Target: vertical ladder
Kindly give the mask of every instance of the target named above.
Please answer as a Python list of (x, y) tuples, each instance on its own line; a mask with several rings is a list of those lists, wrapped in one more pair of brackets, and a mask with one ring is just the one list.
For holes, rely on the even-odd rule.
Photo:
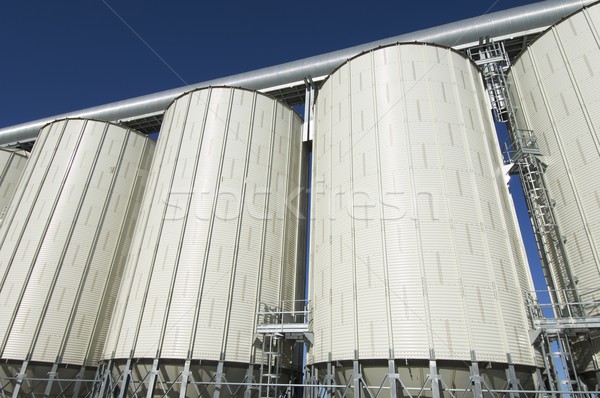
[[(580, 302), (575, 287), (574, 279), (569, 265), (564, 244), (554, 212), (554, 204), (549, 195), (544, 176), (545, 165), (540, 158), (540, 153), (533, 131), (520, 129), (516, 119), (513, 105), (509, 94), (506, 74), (510, 61), (502, 43), (497, 43), (490, 40), (468, 50), (468, 54), (479, 67), (482, 72), (487, 92), (497, 121), (506, 122), (511, 143), (507, 148), (508, 162), (514, 164), (513, 169), (519, 173), (534, 230), (547, 284), (553, 293), (551, 298), (555, 304)], [(565, 297), (558, 297), (556, 292), (564, 292)]]
[[(553, 209), (553, 204), (549, 197), (543, 176), (545, 166), (537, 157), (531, 154), (524, 154), (513, 160), (518, 170), (524, 190), (527, 203), (543, 265), (545, 278), (550, 289), (550, 295), (553, 302), (557, 317), (567, 317), (573, 315), (584, 316), (582, 306), (569, 306), (568, 303), (580, 303), (579, 298), (575, 289), (574, 280), (569, 267), (563, 242)], [(575, 310), (575, 314), (568, 313)]]
[[(485, 85), (496, 120), (507, 123), (510, 144), (506, 149), (507, 163), (513, 163), (511, 171), (519, 174), (535, 235), (543, 269), (556, 317), (568, 316), (565, 312), (577, 313), (573, 315), (584, 316), (583, 307), (578, 305), (574, 307), (571, 303), (580, 303), (564, 245), (554, 211), (554, 203), (550, 197), (544, 177), (545, 165), (540, 158), (541, 154), (537, 146), (534, 131), (519, 129), (514, 109), (509, 93), (506, 75), (510, 61), (502, 43), (486, 40), (467, 51), (468, 55), (479, 67), (482, 72)], [(544, 354), (544, 361), (548, 371), (549, 381), (554, 389), (566, 386), (569, 392), (580, 391), (586, 387), (579, 381), (574, 365), (568, 336), (562, 331), (551, 332), (543, 330), (540, 337), (540, 349)]]
[(281, 342), (282, 338), (275, 333), (263, 335), (262, 350), (262, 357), (260, 370), (261, 398), (277, 398), (277, 385), (279, 381), (281, 352)]

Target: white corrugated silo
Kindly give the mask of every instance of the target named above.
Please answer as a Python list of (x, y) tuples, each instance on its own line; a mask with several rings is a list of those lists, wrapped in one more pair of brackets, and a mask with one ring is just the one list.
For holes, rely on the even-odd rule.
[[(104, 356), (112, 364), (114, 380), (128, 373), (128, 359), (136, 363), (131, 368), (133, 383), (142, 382), (139, 390), (144, 391), (157, 380), (174, 382), (176, 391), (189, 382), (241, 382), (248, 373), (251, 377), (260, 358), (255, 358), (255, 327), (257, 302), (265, 302), (275, 306), (282, 300), (294, 300), (299, 293), (296, 268), (301, 139), (301, 119), (290, 107), (265, 95), (244, 89), (215, 87), (190, 92), (176, 99), (167, 110), (159, 136), (157, 150), (118, 300)], [(196, 394), (199, 389), (213, 388), (203, 384), (187, 388), (187, 394)], [(223, 386), (220, 393), (228, 395), (230, 391)]]
[[(564, 20), (549, 29), (523, 51), (510, 68), (511, 93), (516, 106), (516, 116), (520, 128), (532, 130), (544, 161), (548, 165), (544, 172), (548, 192), (554, 203), (554, 210), (579, 298), (583, 302), (588, 316), (599, 317), (600, 311), (596, 303), (600, 300), (600, 50), (600, 4), (596, 3)], [(600, 355), (600, 334), (594, 332), (591, 342), (584, 341), (576, 345), (579, 371), (585, 373), (583, 377), (592, 389), (598, 382), (594, 373), (599, 371), (596, 356)], [(555, 289), (573, 289), (557, 279)]]
[(0, 148), (0, 223), (2, 222), (8, 206), (23, 172), (28, 159), (28, 153), (24, 151), (12, 149)]
[[(501, 155), (478, 68), (461, 54), (450, 49), (425, 44), (402, 44), (379, 48), (350, 59), (327, 78), (316, 98), (316, 127), (313, 145), (312, 210), (310, 269), (310, 297), (313, 308), (314, 345), (309, 352), (309, 361), (327, 385), (331, 372), (336, 384), (380, 385), (388, 374), (398, 374), (401, 381), (416, 394), (422, 386), (432, 388), (430, 375), (438, 372), (447, 386), (461, 389), (471, 385), (472, 359), (487, 363), (478, 369), (490, 387), (501, 389), (507, 384), (505, 372), (515, 370), (522, 385), (531, 387), (536, 364), (528, 334), (529, 322), (523, 295), (533, 287), (503, 170)], [(431, 367), (430, 359), (436, 359), (437, 370)]]
[[(13, 377), (18, 374), (35, 380), (16, 385), (14, 380), (4, 387), (4, 393), (20, 388), (20, 394), (40, 394), (55, 395), (66, 386), (64, 380), (61, 387), (34, 379), (67, 378), (91, 379), (99, 360), (132, 234), (154, 148), (154, 142), (137, 132), (105, 122), (77, 119), (67, 119), (54, 122), (42, 128), (11, 205), (0, 228), (0, 355), (2, 362), (0, 369), (3, 377)], [(71, 395), (80, 387), (74, 380), (63, 394)]]

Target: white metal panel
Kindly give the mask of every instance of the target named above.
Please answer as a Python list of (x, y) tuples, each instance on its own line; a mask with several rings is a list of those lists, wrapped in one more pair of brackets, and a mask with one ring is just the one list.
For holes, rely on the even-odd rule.
[[(289, 298), (281, 294), (283, 273), (295, 274), (295, 262), (285, 262), (284, 253), (295, 252), (296, 232), (295, 213), (286, 212), (287, 195), (299, 185), (299, 166), (301, 138), (299, 118), (288, 108), (261, 94), (245, 90), (221, 87), (196, 91), (178, 98), (168, 109), (160, 136), (157, 159), (153, 164), (145, 198), (132, 246), (133, 255), (129, 258), (123, 286), (131, 286), (130, 290), (122, 290), (117, 300), (115, 316), (104, 357), (127, 358), (131, 352), (138, 358), (187, 358), (246, 362), (252, 359), (255, 314), (258, 299), (277, 305), (281, 299), (293, 299), (294, 289), (289, 290)], [(287, 221), (292, 227), (287, 240)]]
[[(101, 256), (104, 249), (112, 253), (127, 242), (119, 235), (127, 217), (134, 218), (138, 207), (131, 205), (128, 192), (133, 190), (144, 145), (132, 145), (124, 149), (127, 137), (134, 136), (131, 140), (148, 141), (146, 137), (130, 132), (120, 127), (101, 122), (80, 120), (63, 120), (44, 127), (32, 157), (33, 163), (26, 171), (15, 197), (19, 199), (4, 226), (14, 231), (4, 235), (1, 252), (8, 256), (7, 279), (11, 287), (0, 294), (10, 293), (11, 300), (3, 300), (3, 321), (7, 331), (2, 338), (3, 359), (23, 359), (28, 356), (33, 361), (53, 362), (59, 359), (64, 363), (86, 365), (98, 363), (98, 352), (89, 349), (104, 344), (101, 326), (96, 325), (98, 318), (108, 325), (117, 287), (106, 289), (108, 283), (118, 287), (120, 270), (123, 264), (109, 256)], [(100, 268), (90, 266), (92, 257), (101, 264)], [(129, 178), (121, 180), (114, 175), (129, 174)], [(108, 206), (113, 199), (120, 200), (120, 205)], [(150, 158), (152, 151), (145, 151), (144, 156)]]
[(27, 153), (24, 151), (11, 150), (2, 148), (4, 149), (0, 149), (0, 223), (6, 215), (8, 206), (16, 189), (28, 159)]
[[(523, 127), (534, 131), (538, 143), (548, 165), (545, 174), (550, 196), (555, 203), (555, 210), (561, 232), (566, 238), (565, 246), (572, 272), (577, 282), (577, 289), (582, 298), (594, 296), (588, 292), (597, 291), (600, 278), (600, 231), (597, 227), (600, 223), (600, 206), (597, 198), (600, 191), (600, 181), (597, 174), (600, 167), (600, 118), (599, 114), (600, 104), (600, 77), (598, 35), (597, 29), (600, 6), (595, 4), (563, 21), (547, 31), (522, 54), (510, 70), (511, 79), (515, 82), (512, 95), (518, 99), (522, 112)], [(578, 367), (592, 370), (588, 355)]]
[[(360, 359), (387, 358), (391, 349), (397, 358), (428, 358), (432, 348), (438, 358), (470, 360), (473, 349), (478, 357), (503, 363), (510, 352), (517, 363), (532, 365), (534, 361), (532, 349), (521, 350), (520, 341), (527, 341), (527, 320), (523, 302), (518, 299), (505, 306), (499, 302), (495, 279), (503, 271), (502, 288), (521, 298), (524, 289), (517, 278), (525, 262), (520, 245), (514, 251), (510, 233), (516, 228), (512, 214), (505, 204), (508, 197), (501, 174), (501, 160), (490, 117), (481, 98), (484, 94), (477, 69), (470, 62), (453, 51), (432, 46), (407, 44), (378, 49), (350, 60), (327, 79), (318, 95), (314, 146), (313, 191), (313, 226), (311, 254), (311, 297), (314, 307), (315, 340), (311, 363), (353, 358), (355, 349)], [(504, 318), (521, 325), (516, 337), (512, 328), (505, 327)], [(520, 343), (507, 344), (512, 338)]]
[[(104, 135), (105, 126), (100, 124), (85, 129), (65, 181), (54, 211), (49, 217), (51, 217), (48, 230), (43, 238), (36, 260), (41, 265), (34, 268), (21, 303), (24, 307), (34, 309), (27, 311), (30, 327), (26, 328), (27, 333), (20, 333), (19, 338), (34, 339), (37, 332), (39, 336), (34, 352), (35, 360), (52, 362), (56, 358), (64, 332), (64, 313), (74, 299), (75, 289), (66, 290), (68, 286), (77, 286), (83, 271), (82, 263), (67, 264), (63, 256), (63, 251), (69, 248), (64, 246), (73, 243), (73, 234), (77, 221), (82, 200), (85, 196), (90, 175), (94, 168), (96, 157)], [(88, 247), (92, 244), (93, 235), (83, 236), (75, 236), (82, 240), (82, 244)], [(39, 332), (34, 326), (42, 317), (45, 323)], [(45, 305), (49, 305), (50, 317), (45, 317), (42, 311)], [(14, 327), (18, 328), (23, 316), (16, 316)], [(66, 129), (65, 134), (79, 134), (78, 130), (72, 131)], [(57, 312), (62, 314), (57, 320)], [(11, 339), (7, 342), (11, 346)]]
[[(127, 310), (127, 303), (132, 294), (137, 293), (141, 276), (134, 282), (131, 276), (137, 270), (130, 266), (126, 266), (123, 272), (122, 280), (123, 282), (117, 299), (115, 304), (114, 313), (118, 316), (113, 316), (108, 330), (106, 344), (103, 352), (107, 352), (111, 355), (118, 355), (123, 349), (125, 339), (131, 338), (132, 333), (126, 333), (120, 338), (119, 331), (123, 328), (131, 328), (131, 322), (137, 321), (130, 317), (123, 316)], [(150, 197), (155, 194), (157, 177), (159, 173), (151, 173), (147, 178), (148, 192), (144, 194), (144, 200), (139, 211), (138, 219), (143, 220), (148, 220), (151, 201)], [(132, 258), (137, 258), (139, 255), (139, 249), (144, 237), (144, 233), (134, 233), (131, 243), (131, 250), (127, 259)], [(159, 140), (156, 151), (162, 155), (156, 157), (153, 161), (160, 168), (164, 160), (164, 147), (167, 140)], [(173, 118), (173, 108), (165, 113), (163, 122), (166, 125), (171, 125)], [(145, 228), (146, 224), (140, 222), (135, 224), (135, 231)]]
[[(112, 194), (105, 203), (107, 209), (97, 234), (106, 237), (104, 230), (120, 229), (119, 235), (110, 233), (109, 238), (96, 246), (90, 259), (89, 274), (94, 276), (85, 279), (82, 289), (80, 302), (88, 304), (75, 313), (73, 323), (80, 326), (71, 330), (69, 347), (65, 351), (64, 356), (75, 355), (87, 345), (86, 349), (90, 357), (97, 358), (101, 356), (106, 340), (109, 324), (106, 320), (111, 317), (121, 280), (140, 206), (155, 146), (154, 142), (139, 134), (130, 131), (126, 141), (122, 142), (123, 130), (111, 125), (107, 132), (107, 140), (115, 140), (109, 153), (117, 155), (122, 151), (120, 163), (116, 167), (113, 179)], [(101, 303), (90, 299), (105, 291), (106, 299)], [(82, 337), (94, 330), (94, 339), (86, 343)], [(107, 260), (114, 264), (111, 270), (106, 267)]]
[[(39, 198), (32, 197), (33, 204), (23, 213), (27, 217), (24, 221), (24, 231), (11, 231), (17, 237), (14, 245), (5, 244), (2, 251), (10, 256), (8, 272), (5, 284), (0, 291), (0, 297), (7, 294), (9, 297), (3, 301), (8, 314), (20, 315), (20, 322), (17, 333), (12, 334), (9, 328), (14, 329), (12, 325), (13, 320), (11, 316), (3, 317), (0, 321), (0, 330), (5, 334), (5, 339), (12, 338), (14, 343), (4, 349), (5, 355), (14, 355), (18, 358), (25, 356), (30, 351), (31, 336), (36, 328), (26, 329), (27, 325), (35, 319), (28, 316), (31, 310), (37, 311), (39, 307), (39, 302), (44, 302), (45, 292), (41, 291), (35, 298), (30, 296), (28, 305), (35, 304), (35, 308), (21, 312), (19, 302), (28, 286), (30, 273), (35, 270), (35, 257), (39, 251), (39, 245), (44, 242), (44, 236), (48, 221), (51, 220), (52, 208), (55, 201), (60, 195), (63, 178), (72, 156), (59, 156), (54, 158), (52, 162), (48, 164), (47, 174), (40, 173), (44, 183), (39, 185)], [(78, 121), (72, 125), (73, 129), (68, 131), (73, 134), (58, 142), (57, 150), (74, 155), (77, 141), (73, 137), (78, 138), (82, 130), (83, 122)], [(38, 268), (43, 270), (53, 266), (43, 261)], [(42, 273), (38, 273), (38, 278), (32, 281), (39, 284)], [(2, 227), (11, 227), (11, 223), (3, 223)], [(21, 266), (14, 266), (16, 260)]]
[[(38, 146), (44, 144), (48, 149), (45, 151), (34, 151), (31, 160), (24, 173), (27, 177), (23, 178), (21, 184), (23, 185), (15, 196), (15, 201), (23, 204), (30, 207), (35, 199), (36, 192), (41, 186), (40, 181), (43, 181), (44, 173), (31, 173), (35, 167), (46, 170), (52, 158), (53, 149), (56, 145), (60, 138), (60, 132), (62, 129), (61, 123), (55, 123), (50, 128), (50, 133), (41, 135)], [(16, 206), (12, 206), (6, 214), (4, 225), (0, 230), (0, 236), (2, 245), (13, 245), (20, 237), (19, 231), (26, 220), (20, 217), (15, 217), (17, 214)], [(0, 274), (4, 279), (8, 270), (8, 265), (14, 253), (8, 250), (0, 251)], [(11, 285), (11, 289), (15, 285)]]
[[(179, 357), (187, 355), (192, 327), (197, 295), (193, 293), (199, 284), (201, 274), (198, 270), (197, 262), (190, 255), (204, 252), (199, 250), (202, 245), (196, 244), (192, 245), (187, 236), (195, 237), (197, 221), (196, 214), (189, 209), (193, 209), (194, 197), (195, 172), (197, 155), (202, 147), (202, 139), (198, 139), (198, 126), (202, 126), (206, 117), (206, 112), (202, 111), (206, 106), (209, 92), (205, 91), (192, 93), (190, 101), (198, 107), (199, 111), (189, 112), (184, 130), (180, 139), (183, 145), (179, 153), (183, 160), (177, 163), (174, 178), (171, 198), (177, 201), (176, 213), (172, 217), (182, 223), (182, 228), (172, 232), (180, 246), (178, 254), (172, 253), (172, 261), (176, 262), (179, 255), (179, 261), (175, 274), (170, 277), (175, 278), (168, 314), (160, 314), (167, 317), (166, 330), (163, 345), (164, 355), (171, 357)], [(176, 137), (177, 131), (172, 131), (171, 136)], [(189, 212), (188, 219), (184, 217)]]

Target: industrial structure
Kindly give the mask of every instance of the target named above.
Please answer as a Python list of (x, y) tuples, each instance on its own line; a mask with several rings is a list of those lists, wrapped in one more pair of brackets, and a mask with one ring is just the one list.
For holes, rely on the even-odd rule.
[[(416, 389), (428, 384), (425, 375), (434, 373), (429, 361), (443, 361), (434, 366), (445, 382), (459, 388), (471, 385), (472, 377), (485, 377), (490, 388), (502, 388), (506, 384), (505, 369), (510, 365), (522, 385), (534, 389), (535, 357), (528, 335), (528, 315), (523, 295), (533, 289), (503, 173), (503, 163), (478, 67), (463, 55), (450, 49), (420, 44), (405, 44), (382, 47), (353, 58), (331, 74), (320, 89), (315, 106), (316, 119), (313, 143), (312, 217), (310, 279), (314, 340), (308, 360), (324, 373), (331, 362), (338, 362), (336, 372), (353, 374), (352, 378), (368, 385), (380, 384), (386, 374), (399, 374), (403, 387)], [(472, 360), (491, 364), (478, 375), (471, 367)], [(345, 379), (333, 373), (328, 377)]]
[[(138, 225), (105, 349), (105, 359), (112, 362), (114, 377), (105, 388), (126, 390), (129, 381), (144, 395), (152, 394), (155, 382), (141, 385), (127, 377), (129, 371), (170, 382), (180, 378), (185, 386), (188, 379), (239, 382), (254, 380), (254, 363), (265, 363), (275, 341), (264, 341), (258, 352), (255, 347), (256, 302), (278, 303), (302, 298), (304, 274), (297, 272), (297, 247), (303, 245), (298, 238), (298, 209), (301, 144), (301, 118), (288, 106), (265, 95), (247, 90), (218, 87), (198, 90), (179, 97), (167, 110)], [(291, 351), (285, 356), (283, 346), (277, 363), (282, 369), (291, 367)], [(195, 368), (193, 373), (182, 375), (183, 369)]]
[[(597, 174), (600, 161), (600, 3), (578, 0), (549, 0), (256, 71), (1, 129), (0, 142), (8, 148), (0, 188), (10, 200), (0, 223), (0, 396), (189, 397), (391, 397), (596, 396), (600, 393), (600, 198)], [(509, 173), (520, 176), (551, 300), (542, 303), (534, 289), (507, 182)], [(21, 178), (16, 150), (30, 149), (34, 146)], [(508, 142), (499, 142), (493, 121), (507, 123)], [(153, 141), (133, 129), (148, 133), (160, 131), (155, 154)], [(289, 106), (304, 104), (304, 122)]]
[(28, 152), (21, 150), (2, 148), (0, 151), (0, 212), (0, 223), (2, 220), (6, 212), (9, 203), (15, 191), (28, 159)]
[[(513, 153), (512, 158), (523, 179), (532, 185), (529, 204), (540, 216), (533, 219), (544, 258), (547, 284), (552, 290), (552, 312), (560, 326), (558, 331), (555, 324), (550, 328), (562, 345), (571, 346), (566, 352), (572, 352), (573, 358), (567, 358), (567, 366), (588, 385), (600, 384), (600, 338), (597, 327), (600, 321), (600, 181), (598, 174), (600, 163), (600, 103), (597, 89), (600, 85), (600, 52), (598, 46), (600, 27), (600, 5), (594, 5), (577, 13), (546, 31), (515, 60), (509, 72), (510, 101), (515, 107), (513, 124), (520, 133), (516, 138), (530, 155)], [(588, 334), (590, 326), (597, 330)], [(567, 326), (562, 319), (571, 320)]]
[[(84, 379), (93, 378), (103, 347), (108, 326), (105, 320), (110, 318), (121, 278), (155, 143), (141, 134), (110, 123), (87, 120), (69, 119), (51, 123), (43, 128), (8, 211), (0, 229), (2, 248), (0, 258), (0, 294), (3, 314), (0, 324), (1, 354), (3, 361), (0, 372), (3, 378), (15, 376), (23, 378), (51, 375), (42, 388), (47, 395), (52, 393), (52, 380), (59, 377)], [(19, 396), (21, 383), (15, 383), (13, 395)], [(76, 383), (73, 391), (78, 391), (80, 384)]]

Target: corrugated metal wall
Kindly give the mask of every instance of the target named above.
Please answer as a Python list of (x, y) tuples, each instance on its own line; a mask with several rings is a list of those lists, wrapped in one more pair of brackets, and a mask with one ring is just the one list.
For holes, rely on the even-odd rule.
[[(572, 16), (548, 30), (525, 50), (510, 69), (512, 95), (517, 107), (516, 115), (521, 127), (533, 130), (537, 138), (537, 143), (548, 165), (545, 176), (550, 195), (555, 204), (555, 213), (563, 236), (570, 266), (577, 282), (577, 290), (583, 302), (600, 301), (600, 66), (600, 5), (597, 4)], [(588, 345), (584, 344), (581, 367), (591, 369), (592, 356)], [(598, 353), (600, 349), (600, 338), (595, 336)], [(600, 316), (600, 310), (587, 315)]]
[(0, 335), (1, 358), (50, 362), (58, 361), (62, 363), (96, 365), (104, 342), (107, 326), (132, 232), (132, 226), (140, 204), (145, 181), (144, 170), (148, 169), (154, 146), (153, 142), (141, 134), (112, 124), (77, 119), (57, 121), (43, 128), (0, 230)]
[(27, 153), (24, 151), (0, 148), (0, 222), (3, 220), (7, 210), (8, 205), (16, 189), (28, 159)]
[(252, 361), (256, 306), (259, 300), (277, 305), (280, 299), (295, 299), (298, 189), (300, 172), (301, 119), (287, 106), (259, 93), (234, 88), (209, 88), (186, 94), (175, 101), (167, 110), (161, 131), (157, 151), (117, 306), (104, 357), (171, 358), (234, 361), (248, 363)]
[(515, 363), (534, 365), (534, 356), (527, 333), (528, 324), (523, 295), (532, 285), (504, 176), (499, 148), (479, 73), (474, 65), (460, 54), (444, 48), (417, 44), (407, 44), (381, 48), (352, 59), (328, 77), (317, 97), (314, 153), (310, 280), (310, 294), (314, 311), (314, 342), (309, 361), (313, 363), (354, 359), (356, 354), (359, 359), (387, 358), (392, 348), (396, 358), (429, 358), (431, 348), (438, 359), (470, 360), (472, 349), (480, 360), (504, 362), (510, 352)]

